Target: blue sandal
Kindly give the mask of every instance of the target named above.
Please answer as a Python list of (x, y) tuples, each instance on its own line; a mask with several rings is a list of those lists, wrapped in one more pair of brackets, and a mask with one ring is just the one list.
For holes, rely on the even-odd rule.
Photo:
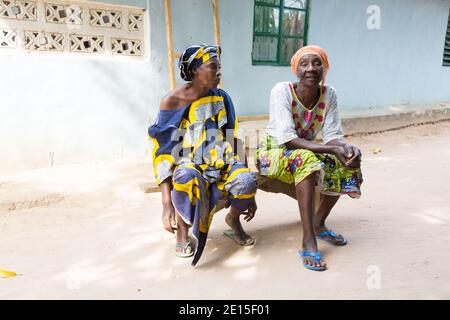
[[(320, 239), (332, 244), (336, 246), (343, 246), (347, 244), (347, 240), (341, 235), (338, 235), (331, 230), (328, 230), (324, 231), (317, 236)], [(332, 239), (333, 240), (325, 238), (327, 237), (331, 237)]]
[(315, 259), (317, 263), (318, 262), (321, 262), (321, 256), (320, 252), (313, 253), (308, 251), (299, 251), (298, 253), (301, 258), (302, 258), (303, 262), (303, 266), (308, 269), (315, 271), (324, 271), (327, 269), (326, 266), (318, 266), (320, 267), (311, 266), (307, 264), (304, 262), (303, 257), (311, 257)]

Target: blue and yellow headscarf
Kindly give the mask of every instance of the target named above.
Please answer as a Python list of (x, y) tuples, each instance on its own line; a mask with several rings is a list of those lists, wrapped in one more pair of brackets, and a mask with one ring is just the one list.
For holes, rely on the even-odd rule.
[(198, 45), (194, 45), (187, 48), (180, 57), (178, 64), (180, 71), (181, 78), (186, 81), (192, 81), (193, 77), (193, 71), (213, 57), (217, 57), (220, 58), (221, 52), (221, 46)]

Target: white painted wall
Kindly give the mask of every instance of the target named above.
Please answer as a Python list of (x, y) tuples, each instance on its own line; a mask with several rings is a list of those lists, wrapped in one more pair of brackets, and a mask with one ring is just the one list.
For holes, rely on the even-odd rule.
[[(147, 129), (152, 112), (158, 105), (160, 92), (167, 91), (167, 85), (161, 80), (167, 73), (165, 50), (164, 17), (155, 13), (150, 20), (150, 27), (153, 31), (152, 40), (156, 42), (150, 55), (150, 61), (142, 62), (127, 62), (105, 61), (63, 56), (26, 56), (4, 55), (0, 56), (0, 87), (3, 94), (0, 109), (0, 165), (3, 170), (10, 168), (32, 168), (59, 164), (97, 160), (119, 159), (124, 157), (145, 156), (148, 144), (147, 139)], [(150, 12), (163, 12), (162, 1), (151, 1)], [(148, 6), (145, 1), (126, 2), (141, 7)]]

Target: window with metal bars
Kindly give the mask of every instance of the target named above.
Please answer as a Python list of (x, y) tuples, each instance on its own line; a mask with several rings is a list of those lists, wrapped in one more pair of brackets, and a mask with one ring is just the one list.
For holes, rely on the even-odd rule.
[(446, 33), (444, 48), (443, 62), (443, 66), (450, 66), (450, 10), (449, 13), (449, 17), (447, 26)]
[(266, 65), (289, 66), (292, 55), (301, 47), (307, 44), (308, 15), (310, 0), (255, 0), (254, 5), (253, 43), (252, 56), (252, 61), (253, 65)]

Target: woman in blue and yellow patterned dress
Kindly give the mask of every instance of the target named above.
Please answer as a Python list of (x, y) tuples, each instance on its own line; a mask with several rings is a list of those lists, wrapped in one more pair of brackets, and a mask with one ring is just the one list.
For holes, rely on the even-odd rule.
[[(221, 76), (220, 47), (203, 45), (188, 47), (179, 59), (180, 76), (188, 82), (171, 92), (161, 101), (160, 110), (156, 123), (149, 128), (149, 135), (153, 145), (153, 161), (155, 176), (162, 189), (163, 212), (162, 217), (164, 228), (171, 233), (177, 232), (176, 256), (189, 257), (195, 254), (192, 264), (197, 264), (205, 246), (208, 232), (219, 199), (225, 197), (229, 199), (230, 211), (226, 217), (226, 222), (233, 229), (226, 234), (242, 245), (252, 245), (255, 241), (243, 231), (239, 218), (241, 214), (246, 215), (245, 220), (250, 221), (255, 214), (256, 206), (254, 197), (256, 192), (256, 181), (237, 153), (237, 119), (231, 98), (224, 90), (218, 89)], [(188, 231), (191, 226), (193, 236), (197, 239), (196, 246), (188, 235)]]

